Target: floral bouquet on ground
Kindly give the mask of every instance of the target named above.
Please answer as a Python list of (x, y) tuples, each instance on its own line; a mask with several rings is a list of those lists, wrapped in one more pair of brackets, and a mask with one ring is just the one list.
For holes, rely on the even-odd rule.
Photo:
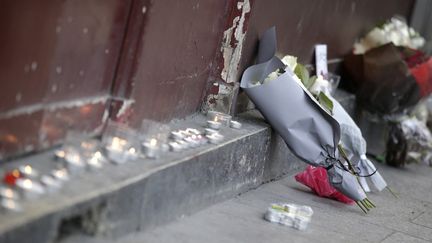
[(409, 115), (420, 101), (430, 95), (432, 91), (432, 58), (419, 50), (425, 42), (422, 37), (405, 23), (402, 19), (396, 17), (375, 28), (362, 39), (354, 45), (353, 52), (345, 58), (344, 65), (347, 75), (352, 81), (351, 85), (356, 91), (358, 101), (361, 106), (375, 117), (389, 124), (388, 138), (386, 152), (386, 163), (395, 166), (401, 166), (412, 161), (426, 161), (429, 156), (427, 143), (419, 144), (416, 140), (420, 133), (424, 134), (428, 133), (425, 126), (413, 121)]
[(355, 90), (358, 100), (362, 107), (374, 114), (383, 115), (391, 115), (405, 112), (416, 105), (419, 100), (432, 92), (432, 61), (429, 56), (418, 50), (424, 43), (424, 39), (404, 22), (398, 18), (392, 18), (391, 20), (369, 32), (365, 37), (358, 42), (354, 44), (353, 52), (345, 57), (344, 61), (344, 65), (347, 75), (352, 82), (350, 86)]
[(243, 74), (240, 85), (273, 128), (279, 133), (293, 153), (305, 162), (315, 166), (323, 167), (327, 170), (329, 181), (333, 187), (356, 202), (364, 212), (374, 207), (359, 184), (351, 169), (346, 166), (346, 156), (342, 157), (339, 151), (340, 131), (340, 125), (315, 99), (293, 72), (278, 58), (274, 56), (276, 47), (276, 33), (274, 27), (265, 32), (259, 44), (258, 64), (249, 67)]
[(326, 108), (339, 123), (341, 132), (340, 146), (344, 151), (349, 160), (353, 162), (353, 169), (358, 177), (362, 188), (367, 192), (371, 191), (365, 178), (370, 178), (375, 188), (379, 191), (387, 188), (391, 191), (384, 179), (371, 161), (366, 157), (367, 147), (366, 142), (359, 128), (347, 112), (337, 100), (333, 98), (331, 93), (332, 89), (329, 89), (331, 82), (327, 80), (328, 78), (321, 75), (312, 77), (310, 75), (307, 69), (303, 65), (296, 62), (296, 58), (292, 56), (286, 56), (281, 60), (290, 60), (290, 62), (284, 63), (288, 65), (311, 92), (320, 104)]

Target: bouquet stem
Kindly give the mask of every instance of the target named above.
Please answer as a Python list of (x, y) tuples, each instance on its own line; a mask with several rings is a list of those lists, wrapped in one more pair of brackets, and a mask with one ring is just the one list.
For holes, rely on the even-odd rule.
[(396, 193), (388, 186), (386, 187), (389, 192), (396, 198), (400, 198), (396, 195), (398, 194)]

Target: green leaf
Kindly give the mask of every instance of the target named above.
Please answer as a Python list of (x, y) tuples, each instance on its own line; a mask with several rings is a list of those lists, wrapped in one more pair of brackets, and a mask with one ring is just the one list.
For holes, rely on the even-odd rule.
[(314, 76), (311, 77), (305, 85), (305, 86), (308, 90), (312, 87), (315, 82), (317, 78), (318, 77), (314, 75)]
[(299, 63), (297, 63), (296, 68), (295, 66), (294, 72), (300, 80), (301, 80), (303, 84), (307, 87), (307, 85), (306, 85), (309, 80), (310, 75), (306, 67), (303, 65)]
[(333, 103), (331, 99), (326, 95), (322, 92), (320, 92), (318, 98), (319, 103), (332, 114), (333, 112)]

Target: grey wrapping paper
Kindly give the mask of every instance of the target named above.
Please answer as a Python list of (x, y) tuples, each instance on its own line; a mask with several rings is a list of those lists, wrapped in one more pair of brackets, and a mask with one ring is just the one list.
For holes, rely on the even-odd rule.
[(284, 64), (276, 57), (274, 56), (276, 48), (276, 38), (275, 29), (271, 28), (265, 32), (263, 37), (260, 42), (258, 58), (259, 64), (247, 68), (243, 74), (240, 85), (273, 128), (279, 133), (293, 153), (305, 162), (314, 165), (328, 168), (329, 181), (335, 188), (355, 201), (364, 200), (366, 196), (357, 181), (356, 177), (341, 168), (338, 162), (339, 156), (337, 149), (340, 137), (340, 128), (338, 122), (329, 114), (320, 107), (313, 98), (309, 96), (305, 88), (293, 78), (293, 74), (288, 68), (284, 74), (277, 78), (263, 84), (260, 84), (269, 74), (279, 68), (285, 68)]
[(360, 174), (360, 183), (363, 188), (366, 192), (371, 191), (364, 176), (368, 175), (372, 182), (375, 188), (380, 191), (387, 187), (387, 184), (379, 172), (370, 160), (366, 157), (367, 147), (366, 142), (362, 135), (361, 131), (357, 125), (352, 119), (351, 117), (337, 100), (332, 97), (331, 95), (327, 94), (328, 97), (332, 100), (333, 104), (333, 115), (335, 119), (339, 122), (341, 130), (341, 142), (344, 148), (348, 150), (347, 152), (352, 155), (352, 158), (354, 162), (354, 166), (359, 169), (358, 173)]

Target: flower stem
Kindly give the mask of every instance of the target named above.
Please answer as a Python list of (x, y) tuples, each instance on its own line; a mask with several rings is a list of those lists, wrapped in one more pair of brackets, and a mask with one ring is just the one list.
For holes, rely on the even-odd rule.
[(364, 208), (368, 211), (370, 211), (369, 207), (368, 206), (363, 199), (361, 202), (360, 200), (360, 202)]
[(371, 202), (368, 198), (364, 199), (367, 200), (368, 203), (371, 204), (372, 207), (376, 208), (376, 206), (373, 202), (372, 204), (372, 200)]
[(356, 201), (356, 203), (361, 210), (366, 214), (367, 214), (367, 211), (360, 205), (359, 201)]
[(400, 198), (396, 195), (398, 194), (396, 193), (388, 186), (386, 187), (389, 191), (395, 198)]

